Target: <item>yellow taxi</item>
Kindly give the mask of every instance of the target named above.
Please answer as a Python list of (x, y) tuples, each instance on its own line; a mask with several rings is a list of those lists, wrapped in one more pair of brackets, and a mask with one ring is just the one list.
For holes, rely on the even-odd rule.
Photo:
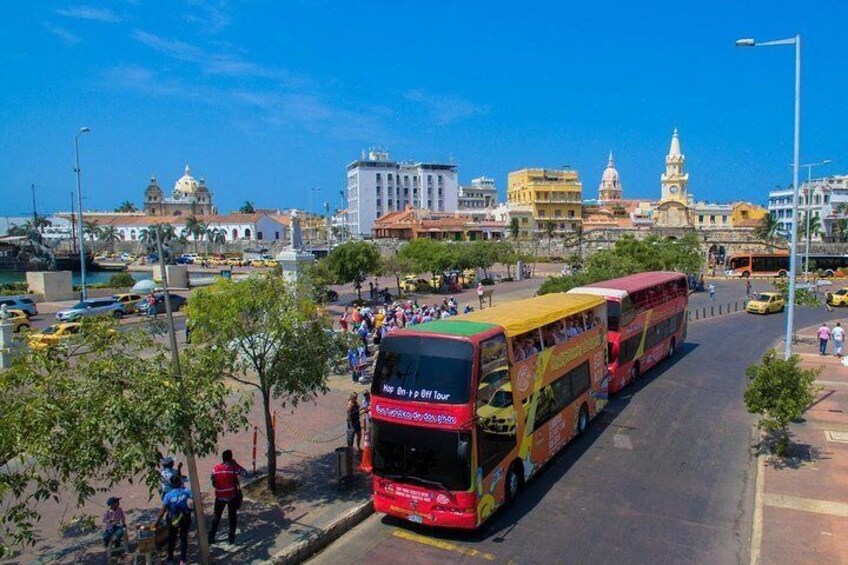
[(250, 267), (257, 267), (257, 268), (261, 267), (265, 267), (265, 261), (260, 259), (254, 259), (249, 262)]
[(418, 275), (406, 275), (401, 280), (400, 286), (402, 291), (408, 293), (413, 292), (417, 292), (430, 289), (430, 284), (427, 280), (417, 276)]
[(70, 338), (79, 333), (81, 326), (80, 322), (68, 322), (64, 323), (58, 323), (50, 326), (39, 333), (32, 334), (29, 338), (29, 347), (34, 350), (42, 350), (55, 345)]
[[(478, 403), (476, 413), (484, 430), (488, 433), (514, 435), (516, 431), (516, 415), (513, 400), (511, 385), (509, 381), (498, 388), (487, 402), (483, 404)], [(544, 387), (539, 402), (547, 401), (547, 395), (551, 394), (550, 387)], [(523, 404), (526, 412), (530, 397), (524, 399)]]
[(242, 259), (236, 258), (227, 258), (225, 262), (225, 264), (229, 266), (240, 267), (244, 265), (244, 263)]
[(13, 332), (17, 333), (23, 330), (31, 329), (31, 326), (28, 317), (24, 311), (19, 309), (7, 309), (8, 317), (8, 321), (14, 324)]
[(848, 287), (845, 287), (835, 292), (826, 294), (826, 301), (828, 305), (835, 306), (848, 306)]
[(263, 261), (264, 266), (267, 267), (274, 268), (278, 265), (278, 261), (273, 259), (269, 259)]
[(137, 302), (142, 299), (142, 295), (135, 293), (120, 293), (112, 296), (122, 307), (124, 314), (130, 314), (134, 313)]
[(766, 314), (778, 312), (782, 312), (785, 307), (785, 301), (782, 295), (776, 292), (763, 292), (757, 294), (753, 299), (748, 302), (746, 309), (747, 313), (762, 314)]

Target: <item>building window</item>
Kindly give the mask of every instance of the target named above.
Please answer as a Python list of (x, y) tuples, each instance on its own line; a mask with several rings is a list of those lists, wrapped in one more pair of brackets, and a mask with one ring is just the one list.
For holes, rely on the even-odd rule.
[(387, 175), (387, 179), (390, 183), (392, 181), (393, 177), (394, 176), (390, 173), (388, 173)]
[(573, 210), (569, 210), (568, 215), (569, 218), (574, 218), (575, 216), (575, 211)]
[(379, 183), (381, 182), (381, 173), (376, 173), (376, 182)]
[(275, 240), (279, 240), (280, 238), (280, 236), (279, 231), (275, 231)]
[(246, 239), (250, 239), (251, 237), (251, 230), (248, 228), (247, 227), (244, 231), (244, 238)]
[(702, 224), (704, 223), (704, 215), (699, 215), (699, 223)]
[(710, 224), (714, 224), (716, 223), (716, 219), (715, 215), (710, 215)]
[(262, 240), (263, 238), (263, 233), (260, 231), (258, 231), (257, 234), (257, 238), (258, 240)]
[(545, 210), (540, 209), (538, 212), (538, 217), (540, 218), (544, 218), (545, 216)]
[(727, 224), (728, 222), (728, 216), (724, 215), (723, 217), (722, 215), (722, 222), (723, 224)]
[(233, 228), (232, 231), (232, 238), (233, 240), (237, 240), (238, 238), (238, 230), (235, 228)]

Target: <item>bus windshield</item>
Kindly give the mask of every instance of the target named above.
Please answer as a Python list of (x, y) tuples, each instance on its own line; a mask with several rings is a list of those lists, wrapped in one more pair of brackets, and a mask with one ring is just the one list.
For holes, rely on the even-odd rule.
[(384, 477), (457, 491), (467, 490), (470, 486), (470, 462), (469, 458), (470, 434), (451, 431), (442, 431), (390, 423), (373, 420), (372, 431), (374, 449), (373, 456), (373, 471)]
[(428, 337), (400, 336), (383, 339), (374, 373), (372, 392), (376, 395), (404, 400), (453, 404), (462, 404), (468, 402), (470, 398), (472, 362), (474, 350), (472, 343), (457, 340)]

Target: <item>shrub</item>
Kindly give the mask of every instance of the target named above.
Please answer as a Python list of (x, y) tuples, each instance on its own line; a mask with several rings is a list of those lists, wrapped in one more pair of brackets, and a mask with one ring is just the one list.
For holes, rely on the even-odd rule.
[(109, 280), (109, 287), (116, 288), (124, 288), (131, 287), (137, 282), (134, 278), (129, 272), (123, 271), (112, 275)]

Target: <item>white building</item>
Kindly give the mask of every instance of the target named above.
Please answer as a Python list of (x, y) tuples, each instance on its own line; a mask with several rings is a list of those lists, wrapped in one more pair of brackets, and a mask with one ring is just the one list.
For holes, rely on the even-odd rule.
[[(803, 183), (799, 188), (799, 217), (809, 210), (812, 217), (819, 220), (824, 237), (829, 238), (833, 236), (833, 229), (837, 220), (848, 217), (842, 206), (848, 207), (848, 175), (836, 175), (836, 176), (818, 179)], [(791, 234), (792, 224), (792, 208), (793, 190), (791, 186), (786, 188), (779, 188), (769, 192), (768, 212), (777, 220), (779, 231), (785, 235)]]
[(426, 209), (436, 212), (455, 212), (458, 205), (457, 165), (414, 162), (398, 162), (389, 160), (388, 152), (371, 150), (366, 156), (347, 165), (347, 196), (348, 210), (347, 217), (350, 234), (354, 237), (370, 236), (375, 219), (389, 212), (404, 210), (408, 204), (417, 209)]
[(497, 191), (494, 178), (486, 177), (479, 177), (472, 179), (470, 186), (460, 186), (458, 194), (458, 207), (459, 211), (465, 213), (470, 211), (489, 210), (493, 210), (497, 205)]

